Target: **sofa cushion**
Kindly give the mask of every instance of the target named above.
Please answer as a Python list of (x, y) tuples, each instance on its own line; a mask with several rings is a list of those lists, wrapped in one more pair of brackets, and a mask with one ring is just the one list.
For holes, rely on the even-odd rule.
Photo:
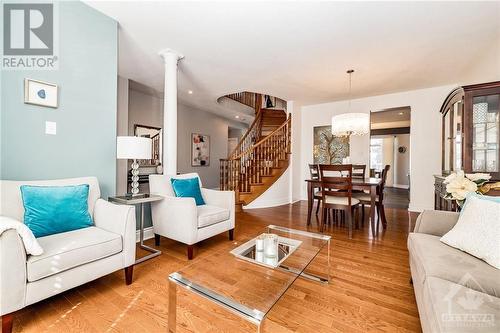
[(500, 297), (500, 271), (477, 258), (459, 250), (442, 243), (439, 236), (417, 233), (410, 233), (408, 240), (408, 246), (410, 254), (415, 264), (416, 274), (422, 276), (422, 280), (425, 284), (426, 279), (430, 277), (438, 277), (445, 280), (459, 284), (478, 291), (483, 291), (492, 296)]
[(122, 239), (120, 235), (112, 233), (96, 227), (90, 227), (43, 237), (37, 239), (44, 250), (43, 254), (39, 256), (29, 256), (27, 262), (27, 276), (29, 283), (70, 269), (91, 262), (113, 255), (122, 251)]
[(418, 308), (420, 312), (424, 312), (428, 327), (434, 332), (447, 332), (451, 333), (474, 332), (495, 332), (500, 325), (500, 298), (489, 295), (437, 277), (428, 277), (423, 287), (423, 309)]
[(198, 221), (198, 228), (201, 228), (215, 224), (229, 219), (230, 215), (230, 211), (227, 209), (219, 207), (208, 205), (202, 205), (197, 207)]

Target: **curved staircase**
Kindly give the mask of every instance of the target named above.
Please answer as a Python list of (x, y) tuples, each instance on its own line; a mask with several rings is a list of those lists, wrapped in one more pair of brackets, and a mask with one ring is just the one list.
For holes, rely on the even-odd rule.
[(291, 153), (291, 118), (284, 109), (262, 108), (262, 95), (248, 92), (244, 92), (225, 96), (241, 103), (255, 108), (256, 114), (255, 119), (234, 150), (227, 159), (220, 159), (220, 190), (233, 190), (236, 194), (236, 204), (240, 207), (249, 204), (263, 193), (278, 180), (288, 167)]

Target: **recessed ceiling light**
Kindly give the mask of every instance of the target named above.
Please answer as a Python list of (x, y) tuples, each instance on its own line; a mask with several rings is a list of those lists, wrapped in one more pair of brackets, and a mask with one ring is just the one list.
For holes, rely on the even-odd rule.
[(403, 112), (399, 112), (399, 115), (403, 115), (404, 113)]
[(192, 90), (188, 90), (188, 94), (193, 94), (193, 91)]
[(236, 115), (235, 118), (238, 119), (240, 118), (239, 115)]

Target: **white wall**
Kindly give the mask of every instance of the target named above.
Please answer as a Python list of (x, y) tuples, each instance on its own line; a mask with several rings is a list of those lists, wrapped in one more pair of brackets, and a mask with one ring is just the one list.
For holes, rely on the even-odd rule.
[[(393, 179), (394, 177), (394, 182), (393, 186), (403, 188), (407, 188), (409, 184), (408, 179), (408, 175), (410, 168), (410, 158), (411, 154), (410, 143), (410, 134), (399, 134), (394, 137), (394, 172)], [(406, 153), (399, 153), (398, 148), (402, 146), (407, 147)]]
[[(178, 104), (178, 137), (177, 166), (178, 172), (182, 173), (197, 172), (200, 176), (203, 182), (204, 187), (211, 188), (219, 188), (220, 176), (220, 163), (219, 159), (228, 157), (228, 127), (245, 129), (245, 124), (230, 121), (226, 119), (205, 111), (196, 109), (182, 104)], [(210, 136), (210, 166), (196, 167), (191, 166), (191, 137), (192, 133), (206, 134)]]
[(392, 187), (394, 183), (394, 174), (395, 170), (394, 161), (394, 136), (386, 136), (382, 138), (382, 151), (383, 155), (382, 162), (383, 165), (390, 165), (389, 171), (387, 175), (386, 186)]
[(302, 138), (302, 107), (298, 101), (291, 101), (287, 103), (287, 110), (290, 114), (292, 118), (292, 132), (291, 145), (292, 143), (291, 152), (292, 150), (291, 159), (291, 168), (290, 179), (291, 193), (290, 195), (292, 203), (301, 199), (301, 193), (302, 183), (300, 182), (302, 173), (302, 159), (303, 159), (301, 146)]
[[(411, 195), (410, 210), (417, 211), (433, 208), (433, 175), (441, 173), (441, 118), (439, 110), (443, 101), (447, 95), (456, 85), (447, 85), (438, 87), (370, 97), (353, 100), (351, 104), (351, 111), (368, 113), (374, 111), (403, 106), (410, 106), (412, 114), (411, 125), (411, 141), (410, 145), (411, 157)], [(331, 116), (347, 112), (347, 101), (336, 102), (305, 106), (301, 109), (301, 178), (292, 180), (301, 183), (301, 199), (307, 200), (306, 186), (304, 180), (310, 177), (307, 164), (312, 162), (312, 155), (313, 127), (331, 124)], [(353, 137), (350, 144), (351, 152), (351, 162), (369, 164), (369, 135), (358, 137)]]
[(163, 99), (145, 93), (130, 89), (129, 92), (129, 125), (128, 134), (132, 136), (134, 135), (134, 124), (163, 128)]

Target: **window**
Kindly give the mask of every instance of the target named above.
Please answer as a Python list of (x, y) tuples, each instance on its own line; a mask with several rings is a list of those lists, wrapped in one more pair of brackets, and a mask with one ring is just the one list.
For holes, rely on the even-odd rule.
[(377, 170), (381, 170), (383, 167), (383, 139), (379, 138), (371, 138), (370, 141), (370, 168)]

